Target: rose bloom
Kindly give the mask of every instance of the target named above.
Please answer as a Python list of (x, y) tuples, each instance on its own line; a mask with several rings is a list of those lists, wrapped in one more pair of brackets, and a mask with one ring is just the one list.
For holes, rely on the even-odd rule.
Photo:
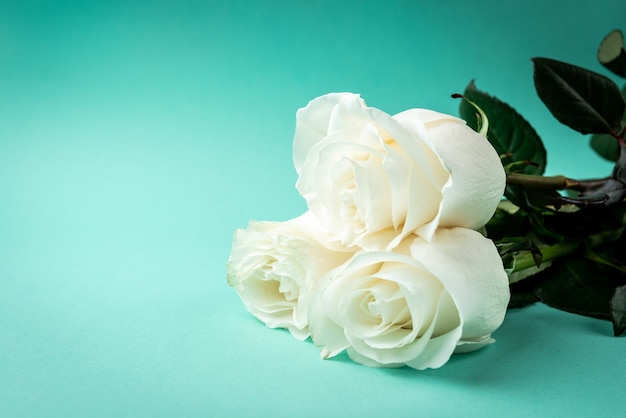
[(312, 213), (308, 212), (301, 216), (286, 222), (250, 222), (247, 229), (239, 229), (235, 231), (232, 249), (227, 265), (227, 282), (236, 289), (247, 310), (271, 328), (287, 328), (295, 337), (303, 340), (309, 337), (307, 311), (312, 291), (323, 275), (344, 262), (351, 256), (351, 252), (335, 251), (324, 246), (325, 236)]
[(505, 175), (499, 156), (486, 139), (466, 125), (464, 121), (455, 117), (424, 109), (412, 109), (393, 116), (367, 106), (358, 95), (349, 93), (332, 93), (315, 99), (297, 112), (295, 137), (293, 143), (293, 159), (299, 177), (296, 186), (317, 218), (345, 246), (357, 246), (370, 250), (391, 249), (412, 232), (429, 241), (438, 227), (461, 227), (477, 229), (485, 225), (495, 211), (505, 187)]
[(360, 252), (343, 265), (332, 271), (322, 279), (315, 292), (309, 310), (310, 331), (314, 343), (319, 347), (323, 358), (333, 357), (345, 349), (354, 361), (370, 366), (395, 367), (406, 365), (416, 369), (437, 368), (445, 364), (453, 353), (473, 351), (494, 341), (490, 334), (502, 324), (510, 296), (507, 276), (494, 244), (475, 231), (463, 228), (439, 229), (430, 243), (419, 237), (406, 239), (393, 251)]

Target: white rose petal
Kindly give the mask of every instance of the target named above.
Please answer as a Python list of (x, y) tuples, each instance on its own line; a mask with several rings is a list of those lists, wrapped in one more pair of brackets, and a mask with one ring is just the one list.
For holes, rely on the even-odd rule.
[(502, 164), (493, 147), (485, 138), (468, 127), (463, 119), (426, 109), (412, 109), (393, 116), (404, 124), (416, 119), (422, 121), (425, 125), (431, 142), (452, 176), (452, 182), (444, 191), (439, 226), (444, 227), (463, 227), (477, 230), (488, 222), (502, 198), (506, 181)]
[(293, 146), (293, 159), (299, 177), (296, 186), (308, 204), (309, 208), (326, 228), (334, 234), (342, 246), (356, 246), (369, 250), (390, 250), (409, 234), (415, 233), (430, 241), (438, 226), (459, 226), (479, 229), (493, 215), (505, 185), (505, 176), (498, 155), (485, 138), (476, 133), (459, 119), (434, 112), (417, 110), (407, 111), (393, 117), (377, 109), (368, 107), (358, 95), (347, 93), (333, 93), (315, 99), (297, 113), (296, 131)]
[(434, 242), (428, 243), (422, 239), (415, 240), (411, 246), (411, 254), (436, 276), (450, 292), (464, 320), (463, 339), (473, 340), (485, 337), (499, 327), (503, 320), (509, 297), (508, 278), (502, 264), (501, 259), (493, 242), (475, 231), (462, 228), (438, 229)]
[(313, 289), (324, 274), (341, 264), (351, 256), (351, 252), (330, 250), (324, 243), (326, 238), (312, 213), (308, 212), (301, 216), (286, 222), (250, 222), (247, 229), (239, 229), (235, 231), (232, 250), (227, 265), (227, 275), (228, 283), (235, 288), (248, 311), (271, 328), (287, 328), (297, 338), (305, 340), (308, 336), (308, 306)]
[(309, 309), (310, 330), (313, 341), (321, 350), (322, 357), (332, 357), (345, 349), (353, 360), (371, 366), (396, 367), (406, 365), (417, 369), (436, 368), (446, 363), (453, 352), (464, 352), (479, 348), (493, 341), (489, 335), (502, 324), (509, 298), (508, 280), (494, 244), (475, 231), (463, 228), (439, 229), (430, 244), (421, 237), (405, 239), (394, 251), (360, 252), (324, 277), (315, 291)]

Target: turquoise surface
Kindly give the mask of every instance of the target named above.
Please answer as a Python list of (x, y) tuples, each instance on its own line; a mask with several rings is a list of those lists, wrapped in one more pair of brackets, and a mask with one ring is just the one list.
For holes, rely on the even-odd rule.
[(284, 220), (303, 213), (306, 206), (294, 187), (296, 176), (290, 158), (296, 110), (314, 97), (332, 91), (358, 91), (370, 105), (394, 113), (416, 106), (456, 114), (459, 102), (450, 98), (470, 81), (513, 105), (535, 125), (549, 151), (548, 172), (584, 177), (604, 176), (611, 167), (590, 153), (587, 139), (557, 124), (533, 93), (531, 56), (548, 56), (605, 73), (594, 58), (600, 39), (613, 28), (626, 29), (626, 1), (360, 1), (203, 1), (5, 1), (0, 2), (0, 370), (0, 415), (7, 417), (83, 417), (500, 416), (621, 416), (626, 380), (625, 339), (613, 338), (610, 323), (563, 313), (540, 305), (511, 312), (495, 335), (498, 343), (475, 353), (456, 356), (443, 368), (421, 372), (410, 369), (371, 369), (342, 358), (322, 361), (312, 343), (297, 341), (285, 331), (268, 329), (248, 314), (224, 276), (234, 228), (244, 227), (249, 219)]

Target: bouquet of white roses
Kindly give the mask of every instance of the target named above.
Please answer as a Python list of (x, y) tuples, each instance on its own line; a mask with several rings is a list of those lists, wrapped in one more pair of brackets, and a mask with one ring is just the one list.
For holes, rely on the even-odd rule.
[(415, 368), (440, 367), (454, 351), (470, 351), (491, 342), (490, 334), (501, 324), (509, 298), (508, 280), (494, 243), (477, 232), (493, 215), (505, 188), (505, 173), (498, 155), (488, 141), (458, 118), (423, 109), (412, 109), (394, 116), (367, 106), (357, 94), (339, 93), (318, 97), (298, 112), (292, 157), (299, 177), (296, 186), (308, 204), (309, 212), (285, 223), (252, 222), (246, 230), (237, 230), (228, 267), (228, 282), (235, 287), (249, 310), (270, 327), (286, 327), (298, 338), (311, 337), (326, 358), (347, 349), (352, 359), (365, 364), (389, 366), (408, 365)]
[[(581, 132), (605, 134), (593, 138), (594, 149), (613, 151), (617, 166), (609, 178), (597, 180), (572, 180), (561, 176), (544, 178), (545, 150), (533, 128), (508, 105), (478, 90), (472, 82), (463, 95), (460, 115), (467, 121), (426, 109), (411, 109), (393, 116), (366, 105), (359, 95), (335, 92), (315, 99), (297, 112), (293, 159), (298, 178), (296, 187), (307, 203), (308, 212), (287, 222), (250, 222), (247, 229), (237, 229), (227, 266), (228, 283), (236, 289), (247, 309), (269, 327), (287, 328), (297, 339), (311, 338), (326, 359), (346, 350), (351, 359), (370, 366), (436, 368), (445, 364), (453, 353), (472, 351), (493, 342), (491, 335), (501, 324), (507, 309), (540, 300), (560, 308), (593, 316), (613, 318), (616, 335), (626, 328), (617, 313), (626, 311), (624, 269), (606, 245), (622, 245), (625, 216), (626, 175), (623, 133), (624, 98), (606, 77), (555, 60), (535, 59), (535, 83), (540, 97), (560, 121)], [(604, 295), (607, 308), (599, 313), (583, 305), (570, 281), (600, 271), (606, 280), (595, 295)], [(626, 56), (620, 31), (603, 42), (601, 61), (626, 75)], [(573, 194), (558, 193), (560, 189), (571, 190)], [(617, 267), (606, 274), (607, 265)]]

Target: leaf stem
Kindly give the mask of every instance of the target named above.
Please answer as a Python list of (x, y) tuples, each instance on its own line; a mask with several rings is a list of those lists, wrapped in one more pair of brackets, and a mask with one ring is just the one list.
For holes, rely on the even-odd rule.
[(607, 179), (577, 180), (560, 175), (556, 176), (544, 176), (516, 173), (509, 173), (507, 176), (507, 184), (518, 185), (533, 189), (553, 189), (560, 190), (569, 189), (583, 191), (599, 186), (606, 182)]
[[(540, 250), (542, 254), (542, 263), (544, 263), (569, 254), (576, 250), (580, 246), (581, 242), (580, 240), (571, 240), (569, 241), (565, 241), (549, 246), (541, 248)], [(526, 252), (521, 254), (515, 258), (515, 265), (512, 272), (516, 272), (536, 266), (534, 259), (531, 252)]]

